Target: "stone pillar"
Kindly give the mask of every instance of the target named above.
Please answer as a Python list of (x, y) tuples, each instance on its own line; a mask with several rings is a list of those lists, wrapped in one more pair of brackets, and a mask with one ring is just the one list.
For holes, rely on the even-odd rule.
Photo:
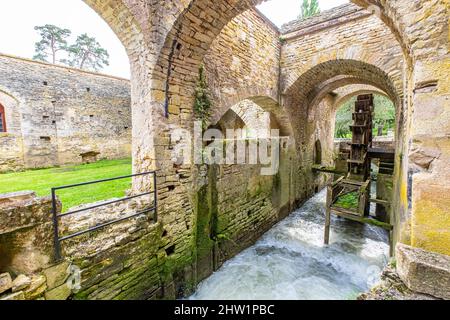
[(450, 58), (448, 54), (448, 4), (443, 1), (419, 1), (410, 1), (416, 6), (414, 10), (415, 14), (408, 22), (414, 26), (409, 37), (414, 40), (413, 49), (415, 61), (414, 66), (414, 89), (411, 94), (413, 107), (411, 114), (411, 131), (409, 155), (409, 192), (411, 215), (411, 245), (426, 250), (443, 254), (450, 255), (450, 216), (449, 212), (450, 202), (450, 135)]

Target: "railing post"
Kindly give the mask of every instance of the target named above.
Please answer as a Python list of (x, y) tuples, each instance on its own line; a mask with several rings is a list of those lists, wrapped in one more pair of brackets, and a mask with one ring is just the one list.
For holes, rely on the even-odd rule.
[(53, 221), (54, 237), (55, 258), (56, 262), (61, 260), (61, 248), (59, 238), (59, 223), (58, 219), (57, 206), (56, 191), (53, 187), (51, 190), (52, 204), (52, 217)]
[[(58, 261), (62, 260), (62, 256), (61, 243), (67, 240), (98, 229), (103, 228), (112, 224), (121, 222), (125, 220), (145, 214), (149, 214), (154, 209), (154, 214), (153, 219), (155, 224), (158, 220), (158, 201), (157, 178), (157, 171), (152, 172), (149, 172), (127, 176), (123, 176), (119, 177), (81, 183), (51, 188), (52, 206), (52, 215), (54, 234), (54, 242), (55, 260)], [(153, 179), (154, 191), (150, 190), (147, 192), (137, 195), (131, 196), (89, 207), (68, 212), (62, 214), (58, 214), (56, 191), (59, 190), (106, 182), (139, 176), (145, 176), (153, 174)], [(70, 215), (82, 212), (112, 204), (144, 196), (151, 196), (152, 192), (154, 195), (154, 208), (139, 212), (132, 215), (92, 227), (86, 230), (82, 231), (66, 236), (59, 236), (59, 222), (60, 218)]]
[(155, 171), (153, 174), (154, 199), (154, 222), (157, 223), (158, 221), (158, 200), (157, 195), (158, 197), (157, 188), (157, 174)]

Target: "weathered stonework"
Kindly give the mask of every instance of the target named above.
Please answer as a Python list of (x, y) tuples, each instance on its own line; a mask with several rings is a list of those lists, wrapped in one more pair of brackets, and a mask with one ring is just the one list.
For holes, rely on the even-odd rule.
[[(97, 159), (113, 159), (131, 157), (131, 127), (130, 88), (129, 81), (82, 71), (8, 56), (0, 55), (0, 70), (2, 74), (0, 81), (0, 103), (5, 107), (7, 133), (0, 133), (0, 172), (30, 168), (48, 167), (66, 164), (76, 164)], [(96, 153), (96, 157), (89, 158), (89, 153)]]
[[(159, 223), (133, 221), (140, 231), (126, 233), (123, 246), (121, 236), (126, 224), (97, 233), (65, 248), (84, 272), (82, 289), (74, 298), (105, 299), (172, 298), (186, 294), (225, 260), (257, 239), (260, 233), (293, 209), (326, 182), (327, 176), (314, 174), (310, 168), (320, 157), (324, 165), (333, 160), (332, 121), (336, 101), (333, 91), (348, 85), (369, 85), (381, 90), (395, 102), (397, 108), (396, 161), (393, 194), (393, 223), (395, 227), (395, 241), (449, 255), (448, 174), (449, 161), (448, 134), (449, 113), (448, 108), (448, 4), (441, 0), (388, 1), (354, 0), (361, 8), (352, 5), (289, 26), (280, 32), (268, 24), (253, 8), (260, 0), (231, 1), (227, 0), (158, 1), (110, 0), (106, 1), (86, 0), (109, 23), (127, 49), (132, 69), (133, 161), (135, 173), (158, 168)], [(254, 168), (242, 166), (211, 167), (173, 164), (172, 153), (175, 143), (170, 137), (170, 128), (185, 128), (192, 132), (194, 92), (200, 64), (205, 64), (214, 103), (211, 124), (216, 125), (227, 111), (242, 100), (249, 99), (271, 113), (290, 142), (283, 152), (279, 177), (255, 177)], [(33, 290), (24, 290), (25, 299), (45, 296), (47, 282), (44, 275), (35, 275), (32, 279)], [(150, 183), (136, 178), (134, 190), (147, 190)], [(54, 297), (68, 294), (61, 289)], [(74, 250), (85, 245), (87, 251)], [(360, 9), (370, 7), (371, 12)]]
[(440, 298), (450, 300), (450, 257), (445, 255), (428, 252), (424, 250), (400, 244), (397, 247), (397, 268), (399, 276), (408, 287), (414, 291)]

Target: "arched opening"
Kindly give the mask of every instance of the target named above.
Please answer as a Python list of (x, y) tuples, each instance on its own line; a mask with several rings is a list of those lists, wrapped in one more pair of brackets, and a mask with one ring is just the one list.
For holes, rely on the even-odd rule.
[(358, 91), (350, 94), (336, 103), (337, 112), (336, 113), (335, 138), (340, 139), (345, 139), (351, 136), (350, 126), (352, 121), (352, 107), (356, 101), (357, 96), (365, 94), (373, 94), (375, 106), (374, 115), (374, 128), (373, 137), (391, 137), (393, 142), (396, 130), (396, 109), (394, 103), (384, 94), (378, 91)]
[(0, 132), (7, 132), (6, 122), (6, 118), (5, 109), (0, 103)]
[(267, 138), (271, 137), (271, 129), (276, 130), (281, 130), (274, 115), (250, 99), (244, 99), (231, 107), (221, 118), (217, 123), (221, 128), (223, 133), (226, 134), (226, 129), (241, 129), (242, 133), (241, 138)]

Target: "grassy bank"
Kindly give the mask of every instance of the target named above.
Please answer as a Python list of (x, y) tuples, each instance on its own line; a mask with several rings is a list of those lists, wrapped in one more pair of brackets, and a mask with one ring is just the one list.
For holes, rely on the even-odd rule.
[[(50, 195), (52, 187), (79, 183), (96, 180), (128, 175), (132, 173), (131, 159), (125, 159), (121, 160), (105, 160), (90, 164), (35, 170), (29, 170), (24, 172), (0, 174), (0, 193), (5, 193), (29, 190), (34, 191), (40, 196), (45, 196)], [(63, 211), (77, 205), (124, 196), (126, 190), (130, 188), (131, 184), (131, 179), (115, 181), (63, 190), (58, 191), (58, 195), (63, 203)]]

